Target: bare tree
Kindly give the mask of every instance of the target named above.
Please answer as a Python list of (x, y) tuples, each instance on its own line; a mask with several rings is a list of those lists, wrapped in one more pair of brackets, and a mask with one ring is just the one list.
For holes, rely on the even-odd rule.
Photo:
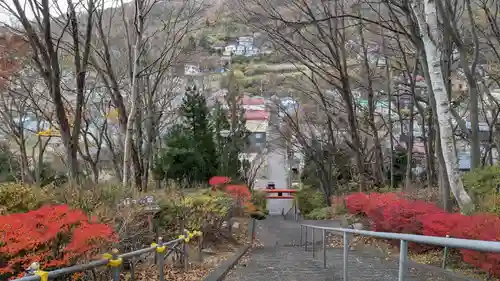
[[(314, 79), (326, 84), (343, 101), (343, 108), (346, 114), (346, 124), (349, 130), (349, 138), (344, 139), (353, 150), (357, 171), (360, 176), (359, 183), (360, 191), (364, 187), (365, 169), (362, 138), (360, 135), (358, 121), (356, 113), (349, 72), (350, 55), (348, 48), (348, 21), (343, 17), (345, 10), (349, 9), (344, 1), (339, 1), (315, 3), (310, 3), (306, 1), (286, 1), (279, 4), (264, 0), (256, 0), (241, 3), (244, 11), (243, 18), (253, 26), (266, 33), (275, 45), (291, 59), (291, 63), (300, 63), (309, 69), (313, 74)], [(317, 98), (326, 106), (326, 98), (323, 87), (317, 90)], [(328, 128), (331, 140), (335, 139), (335, 133), (330, 125)]]
[(433, 95), (437, 108), (438, 126), (440, 134), (441, 152), (443, 156), (448, 179), (452, 191), (461, 209), (467, 211), (473, 207), (471, 199), (465, 190), (459, 172), (455, 145), (454, 144), (454, 136), (451, 127), (452, 116), (449, 109), (450, 104), (442, 72), (439, 47), (438, 46), (441, 35), (439, 30), (435, 4), (433, 1), (424, 1), (423, 8), (422, 5), (413, 4), (412, 8), (419, 25), (420, 32), (422, 36), (423, 43), (425, 50), (425, 57), (432, 87)]
[[(78, 182), (78, 167), (77, 154), (84, 100), (86, 75), (90, 54), (90, 47), (92, 39), (93, 14), (95, 9), (94, 0), (78, 3), (80, 8), (84, 8), (85, 14), (77, 13), (75, 3), (67, 0), (67, 11), (56, 16), (51, 13), (54, 6), (49, 0), (44, 0), (40, 2), (15, 0), (10, 2), (4, 1), (0, 2), (1, 6), (21, 24), (23, 30), (18, 30), (26, 39), (31, 47), (33, 63), (48, 88), (53, 105), (63, 144), (65, 149), (69, 175), (72, 182)], [(74, 120), (70, 120), (64, 101), (62, 86), (62, 82), (64, 74), (61, 69), (60, 58), (61, 52), (68, 52), (72, 55), (74, 77), (76, 86), (74, 109)], [(59, 4), (55, 2), (55, 7), (61, 12)], [(34, 19), (28, 18), (29, 13), (33, 15)]]
[[(186, 42), (186, 35), (196, 27), (199, 19), (199, 14), (204, 8), (203, 2), (195, 1), (185, 1), (181, 3), (173, 3), (156, 0), (137, 0), (132, 3), (132, 12), (129, 5), (121, 5), (118, 9), (106, 10), (102, 9), (97, 15), (96, 27), (99, 39), (92, 61), (103, 83), (109, 90), (112, 104), (118, 113), (118, 123), (124, 146), (115, 148), (123, 151), (122, 183), (128, 186), (128, 166), (132, 167), (135, 186), (140, 189), (146, 188), (153, 153), (154, 143), (157, 138), (157, 134), (165, 113), (171, 113), (169, 106), (180, 88), (176, 83), (173, 69), (181, 60), (180, 54), (185, 50)], [(125, 92), (128, 96), (128, 102), (124, 96)]]

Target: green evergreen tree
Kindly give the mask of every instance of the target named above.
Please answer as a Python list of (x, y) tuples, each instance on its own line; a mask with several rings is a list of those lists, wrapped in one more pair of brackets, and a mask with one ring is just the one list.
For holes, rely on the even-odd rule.
[(196, 179), (199, 181), (205, 181), (216, 174), (218, 163), (218, 156), (215, 148), (213, 132), (209, 122), (209, 115), (205, 97), (204, 94), (197, 90), (196, 87), (192, 87), (186, 92), (181, 109), (181, 114), (184, 119), (184, 123), (192, 137), (195, 153), (201, 158), (200, 161), (204, 166), (198, 167), (196, 172), (197, 176)]
[(222, 132), (226, 130), (230, 132), (231, 128), (228, 120), (228, 116), (226, 111), (221, 103), (217, 101), (214, 107), (211, 115), (212, 123), (214, 130), (215, 137), (218, 155), (219, 160), (218, 175), (227, 175), (226, 163), (227, 165), (226, 156), (227, 156), (225, 152), (227, 147), (227, 143), (229, 136), (227, 137), (222, 136)]
[(182, 122), (172, 128), (166, 139), (166, 147), (161, 156), (161, 164), (165, 172), (165, 177), (171, 179), (178, 181), (187, 181), (188, 183), (201, 182), (207, 182), (210, 177), (216, 175), (219, 166), (218, 155), (214, 141), (214, 135), (210, 121), (205, 96), (194, 87), (191, 87), (186, 90), (186, 94), (180, 109), (180, 113), (182, 117)]
[(232, 70), (227, 76), (227, 80), (223, 81), (224, 85), (228, 90), (225, 101), (228, 109), (226, 115), (225, 113), (227, 125), (230, 129), (230, 134), (226, 142), (224, 153), (224, 165), (225, 174), (235, 179), (242, 179), (242, 164), (239, 158), (239, 156), (247, 147), (249, 133), (246, 128), (246, 120), (244, 116), (245, 112), (241, 105), (241, 96), (239, 81)]
[(196, 154), (194, 140), (189, 131), (187, 131), (184, 125), (180, 124), (173, 127), (166, 138), (166, 147), (163, 151), (159, 161), (163, 169), (165, 178), (172, 179), (179, 182), (186, 181), (189, 183), (196, 182), (200, 176), (198, 171), (203, 165), (203, 159)]

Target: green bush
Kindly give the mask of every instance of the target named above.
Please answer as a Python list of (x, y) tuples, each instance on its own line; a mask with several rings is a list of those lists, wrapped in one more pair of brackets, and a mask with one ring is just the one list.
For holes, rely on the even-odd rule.
[(500, 165), (495, 165), (491, 166), (486, 166), (486, 167), (473, 170), (464, 174), (463, 178), (465, 187), (467, 191), (471, 193), (471, 196), (477, 197), (481, 197), (496, 192), (496, 188), (500, 185)]
[(296, 193), (296, 202), (301, 214), (305, 215), (313, 211), (313, 210), (322, 208), (327, 206), (324, 195), (320, 192), (312, 188), (303, 188)]
[(31, 210), (36, 209), (41, 206), (46, 198), (46, 195), (41, 189), (16, 183), (0, 183), (0, 215), (8, 213), (13, 213), (26, 212)]
[(263, 210), (261, 211), (267, 210), (267, 197), (266, 199), (267, 194), (264, 192), (256, 190), (255, 190), (253, 191), (252, 192), (252, 196), (251, 201), (258, 210)]
[(117, 184), (107, 184), (103, 183), (98, 185), (92, 184), (88, 184), (77, 186), (66, 185), (58, 187), (54, 186), (49, 186), (46, 188), (50, 194), (51, 199), (56, 203), (62, 204), (66, 204), (74, 208), (82, 210), (88, 214), (93, 215), (98, 217), (113, 216), (120, 202), (126, 198), (133, 198), (135, 197), (131, 189), (125, 188)]
[(500, 165), (492, 165), (470, 171), (464, 174), (463, 179), (466, 190), (473, 199), (478, 207), (478, 211), (490, 212), (500, 214), (500, 196), (497, 191), (497, 186), (500, 186)]
[(303, 216), (307, 219), (314, 220), (324, 220), (332, 218), (332, 209), (329, 207), (322, 207), (324, 208), (315, 209), (308, 213)]
[(231, 209), (234, 205), (234, 200), (222, 192), (209, 192), (204, 190), (199, 192), (193, 193), (186, 196), (180, 196), (165, 198), (159, 202), (160, 210), (155, 216), (155, 220), (156, 228), (160, 231), (169, 231), (162, 233), (163, 237), (167, 237), (172, 238), (179, 233), (183, 229), (188, 229), (189, 231), (198, 230), (202, 231), (205, 237), (216, 237), (222, 226), (223, 221), (229, 217)]

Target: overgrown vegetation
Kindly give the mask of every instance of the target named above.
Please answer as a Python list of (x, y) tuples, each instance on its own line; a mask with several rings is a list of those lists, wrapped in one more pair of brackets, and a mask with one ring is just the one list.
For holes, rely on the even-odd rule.
[(299, 209), (301, 214), (306, 217), (314, 211), (319, 212), (318, 210), (325, 208), (327, 205), (325, 198), (322, 192), (316, 190), (316, 189), (309, 187), (304, 187), (296, 193), (295, 197), (296, 203)]
[(500, 165), (493, 165), (491, 166), (487, 166), (483, 168), (473, 170), (465, 174), (463, 178), (464, 180), (465, 187), (472, 197), (479, 211), (490, 212), (500, 215)]
[[(237, 243), (226, 223), (236, 216), (248, 217), (261, 208), (266, 208), (262, 203), (262, 197), (256, 196), (252, 198), (246, 186), (233, 186), (224, 191), (215, 191), (208, 189), (196, 189), (197, 191), (186, 193), (176, 185), (146, 193), (142, 193), (116, 185), (82, 186), (40, 187), (6, 183), (0, 186), (0, 225), (17, 223), (15, 228), (5, 227), (0, 228), (0, 237), (20, 236), (18, 232), (30, 233), (35, 230), (35, 222), (44, 224), (45, 230), (38, 234), (49, 239), (37, 241), (43, 247), (50, 248), (57, 244), (58, 234), (61, 229), (69, 229), (65, 247), (74, 248), (75, 253), (69, 256), (63, 248), (60, 256), (52, 261), (43, 263), (44, 269), (51, 269), (89, 261), (96, 253), (101, 253), (114, 244), (122, 252), (136, 250), (148, 246), (160, 236), (166, 239), (176, 238), (183, 229), (203, 231), (203, 242), (200, 249), (224, 243)], [(0, 277), (19, 275), (34, 261), (45, 261), (46, 257), (42, 248), (32, 249), (27, 245), (21, 245), (21, 240), (14, 244), (13, 240), (4, 240), (0, 246), (0, 256), (9, 266), (0, 265)], [(153, 216), (150, 225), (148, 206), (156, 206), (160, 207)], [(18, 260), (17, 246), (23, 249), (23, 258)], [(145, 196), (152, 196), (154, 202), (150, 204), (145, 202)], [(251, 208), (250, 202), (258, 202), (259, 208)], [(7, 262), (17, 259), (15, 265)], [(59, 219), (62, 224), (55, 224)], [(39, 236), (29, 236), (34, 239)], [(110, 243), (109, 238), (116, 244)], [(47, 236), (50, 231), (52, 236)]]

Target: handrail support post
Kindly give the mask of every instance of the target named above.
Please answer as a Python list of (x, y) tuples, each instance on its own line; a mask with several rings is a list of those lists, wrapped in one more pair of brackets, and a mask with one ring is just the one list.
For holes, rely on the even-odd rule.
[(323, 248), (323, 268), (326, 269), (326, 230), (324, 229), (322, 230)]
[(404, 281), (404, 277), (405, 275), (407, 262), (408, 256), (408, 241), (402, 240), (400, 242), (400, 249), (399, 266), (398, 277), (398, 281)]
[(311, 232), (312, 232), (311, 236), (312, 242), (312, 255), (314, 259), (315, 257), (315, 230), (316, 230), (315, 228), (311, 228)]
[(348, 234), (347, 232), (343, 232), (343, 279), (344, 281), (348, 281), (348, 257), (349, 245)]
[(304, 236), (305, 234), (304, 244), (304, 248), (307, 253), (307, 244), (308, 242), (307, 240), (308, 236), (307, 238), (308, 234), (307, 236), (308, 232), (307, 234), (308, 230), (308, 227), (306, 226), (303, 228), (305, 229), (305, 233)]

